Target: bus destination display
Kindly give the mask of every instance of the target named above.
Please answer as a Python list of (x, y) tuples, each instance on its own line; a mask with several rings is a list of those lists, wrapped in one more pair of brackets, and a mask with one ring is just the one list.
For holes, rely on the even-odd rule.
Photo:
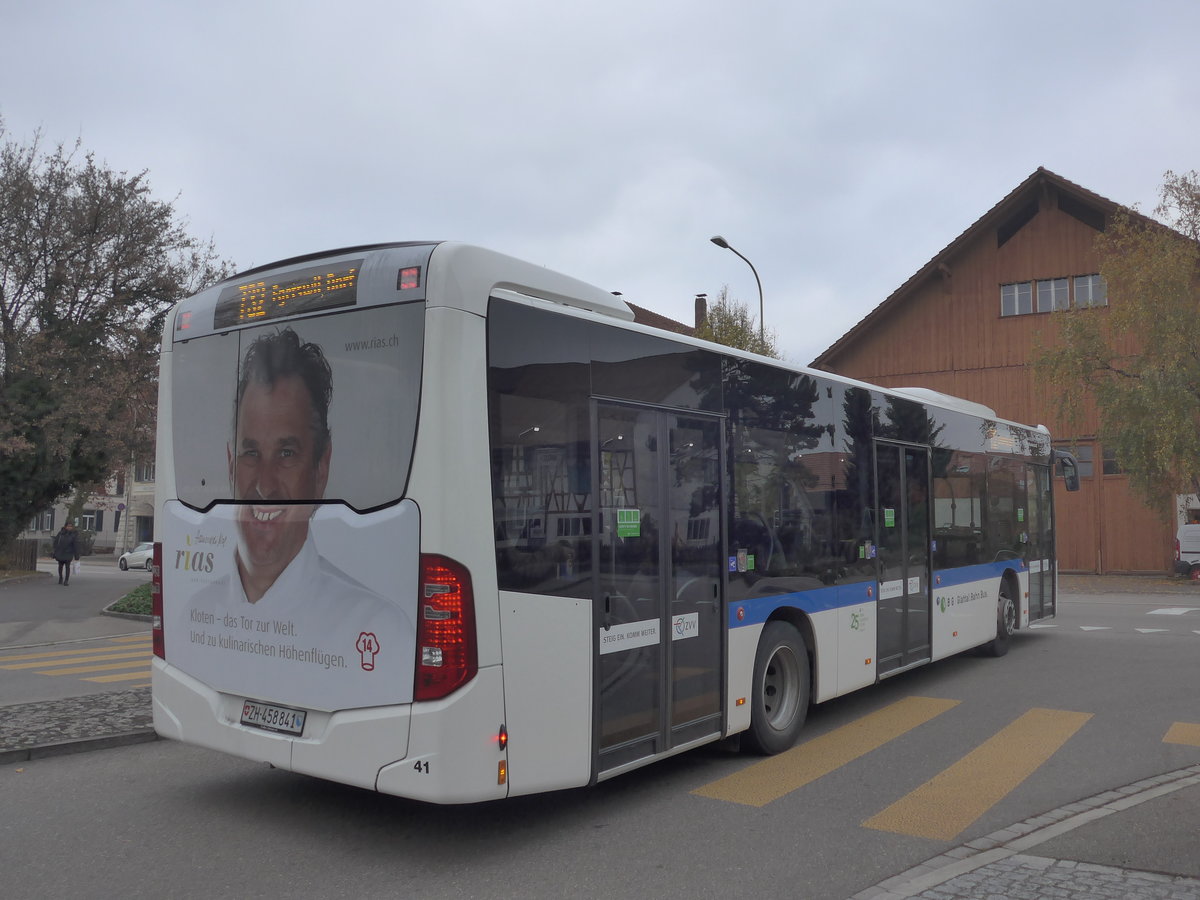
[(314, 267), (290, 272), (281, 278), (256, 279), (226, 287), (219, 296), (214, 313), (214, 328), (221, 328), (288, 317), (316, 311), (355, 305), (361, 259), (335, 267)]

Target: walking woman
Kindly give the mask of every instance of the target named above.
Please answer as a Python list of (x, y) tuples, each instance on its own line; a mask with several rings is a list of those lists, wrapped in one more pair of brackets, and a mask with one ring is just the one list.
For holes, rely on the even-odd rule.
[(59, 584), (68, 585), (71, 572), (71, 562), (79, 560), (78, 539), (78, 534), (73, 524), (68, 521), (55, 537), (53, 543), (53, 555), (58, 564)]

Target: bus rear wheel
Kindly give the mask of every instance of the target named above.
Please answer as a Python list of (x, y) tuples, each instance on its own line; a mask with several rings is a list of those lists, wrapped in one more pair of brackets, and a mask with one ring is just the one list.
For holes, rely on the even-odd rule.
[(987, 654), (994, 657), (1004, 656), (1008, 651), (1011, 639), (1016, 629), (1017, 615), (1013, 592), (1009, 582), (1005, 581), (1001, 586), (998, 601), (997, 624), (997, 637), (985, 647)]
[(784, 621), (772, 621), (765, 626), (759, 641), (753, 673), (751, 723), (744, 737), (748, 750), (768, 755), (777, 754), (793, 746), (805, 721), (810, 697), (810, 675), (807, 649), (797, 629)]

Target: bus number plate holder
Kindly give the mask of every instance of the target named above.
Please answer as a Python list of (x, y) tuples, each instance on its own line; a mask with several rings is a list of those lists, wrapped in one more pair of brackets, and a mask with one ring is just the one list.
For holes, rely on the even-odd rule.
[(300, 736), (303, 732), (306, 716), (306, 711), (262, 703), (248, 699), (243, 702), (240, 724), (274, 732)]

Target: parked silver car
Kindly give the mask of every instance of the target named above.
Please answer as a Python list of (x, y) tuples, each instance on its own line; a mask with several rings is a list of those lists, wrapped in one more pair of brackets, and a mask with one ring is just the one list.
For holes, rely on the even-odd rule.
[(153, 542), (146, 542), (138, 545), (132, 550), (126, 552), (119, 557), (118, 563), (120, 570), (126, 570), (131, 567), (143, 567), (148, 570), (152, 568), (153, 558)]

